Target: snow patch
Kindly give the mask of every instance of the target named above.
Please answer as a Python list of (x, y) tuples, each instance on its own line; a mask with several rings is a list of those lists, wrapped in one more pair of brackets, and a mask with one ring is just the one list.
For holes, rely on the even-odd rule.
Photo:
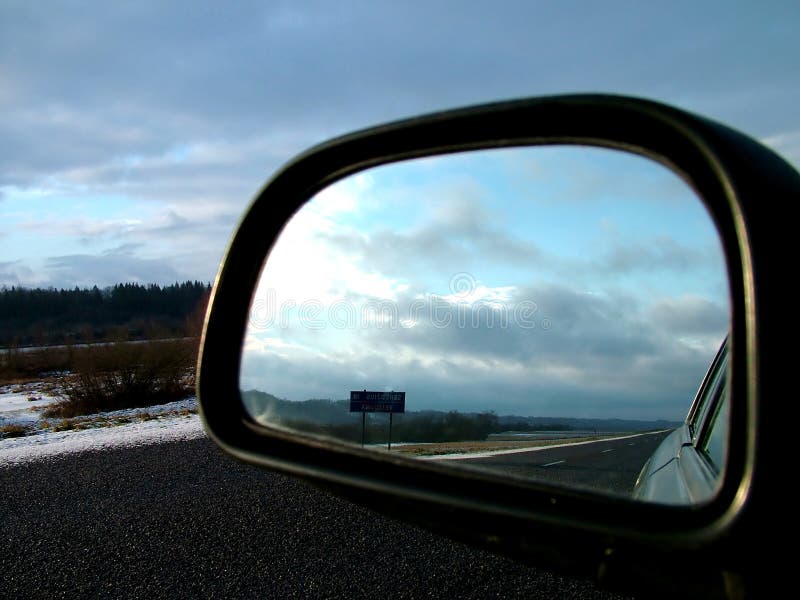
[(0, 426), (17, 425), (32, 429), (27, 436), (0, 439), (0, 468), (59, 456), (65, 454), (145, 445), (171, 441), (195, 439), (206, 435), (199, 416), (196, 412), (197, 403), (195, 397), (158, 406), (111, 411), (72, 420), (89, 422), (89, 428), (55, 431), (45, 426), (40, 414), (46, 406), (58, 400), (57, 396), (42, 385), (30, 384), (0, 387)]

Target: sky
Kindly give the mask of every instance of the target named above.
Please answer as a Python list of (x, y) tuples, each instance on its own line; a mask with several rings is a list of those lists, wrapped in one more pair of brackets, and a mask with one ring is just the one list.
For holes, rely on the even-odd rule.
[(569, 416), (682, 419), (704, 372), (729, 327), (727, 269), (713, 222), (692, 189), (668, 169), (645, 158), (607, 149), (572, 147), (542, 147), (485, 151), (415, 160), (374, 168), (342, 180), (322, 191), (299, 211), (282, 232), (265, 265), (248, 324), (240, 387), (267, 391), (286, 399), (347, 398), (349, 389), (407, 392), (406, 410), (454, 410), (537, 416)]
[[(800, 5), (793, 1), (741, 2), (434, 2), (236, 2), (234, 8), (222, 3), (142, 1), (124, 5), (102, 2), (35, 3), (7, 0), (0, 11), (0, 286), (105, 286), (128, 281), (165, 284), (190, 279), (212, 281), (227, 242), (248, 203), (275, 169), (311, 145), (356, 129), (435, 110), (518, 97), (581, 92), (619, 93), (656, 99), (722, 121), (766, 143), (795, 165), (800, 165), (800, 41)], [(393, 261), (329, 239), (351, 262), (337, 264), (358, 274), (351, 293), (377, 294)], [(653, 247), (643, 238), (618, 240), (617, 267), (648, 253), (663, 259), (692, 246), (689, 242)], [(419, 281), (396, 274), (390, 280), (417, 293), (445, 294), (457, 264)], [(524, 289), (520, 271), (500, 273), (467, 273), (466, 286)], [(638, 297), (638, 307), (659, 307), (680, 321), (674, 293)], [(509, 229), (508, 238), (559, 254), (564, 250), (549, 245), (546, 227), (535, 241)], [(675, 369), (689, 356), (666, 358), (666, 344), (647, 356)], [(693, 289), (684, 294), (724, 306), (715, 291)], [(546, 282), (554, 289), (588, 283), (581, 278)], [(398, 223), (397, 236), (410, 233), (420, 223)], [(687, 379), (709, 358), (696, 356)], [(302, 373), (304, 363), (296, 356), (292, 372)], [(340, 227), (354, 226), (339, 211)], [(365, 256), (385, 263), (364, 264)], [(418, 214), (432, 224), (434, 215)]]

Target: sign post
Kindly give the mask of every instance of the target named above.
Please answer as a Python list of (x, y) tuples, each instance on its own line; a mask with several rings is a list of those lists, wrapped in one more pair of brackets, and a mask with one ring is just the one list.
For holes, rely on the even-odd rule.
[(350, 391), (350, 412), (362, 412), (362, 448), (365, 443), (366, 412), (380, 412), (389, 413), (389, 429), (388, 450), (391, 450), (392, 418), (394, 413), (405, 413), (405, 392), (396, 392), (370, 391)]

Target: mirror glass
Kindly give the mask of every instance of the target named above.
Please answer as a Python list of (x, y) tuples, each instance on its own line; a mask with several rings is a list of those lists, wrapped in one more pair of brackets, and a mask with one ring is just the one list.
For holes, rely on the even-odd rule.
[[(620, 151), (582, 146), (543, 146), (474, 151), (399, 162), (360, 172), (324, 189), (294, 215), (270, 253), (254, 296), (243, 352), (240, 385), (248, 412), (263, 424), (342, 440), (374, 450), (536, 480), (661, 501), (658, 495), (634, 487), (649, 457), (677, 455), (684, 422), (703, 378), (731, 323), (725, 258), (714, 224), (695, 192), (671, 170), (649, 159)], [(682, 473), (664, 470), (659, 486), (677, 486)], [(721, 468), (708, 462), (712, 483)]]

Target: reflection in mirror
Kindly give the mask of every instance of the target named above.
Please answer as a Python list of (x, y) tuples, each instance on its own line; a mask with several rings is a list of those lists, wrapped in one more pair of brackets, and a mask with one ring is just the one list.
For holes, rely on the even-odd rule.
[[(368, 448), (540, 481), (662, 501), (655, 492), (642, 493), (642, 487), (681, 486), (680, 464), (639, 474), (650, 456), (673, 456), (690, 434), (683, 424), (705, 373), (730, 326), (729, 292), (723, 252), (713, 222), (691, 187), (664, 166), (635, 155), (600, 148), (559, 146), (477, 151), (395, 163), (358, 173), (321, 191), (294, 216), (271, 251), (253, 300), (239, 381), (248, 412), (263, 424), (361, 444)], [(715, 488), (712, 475), (707, 493), (691, 496), (692, 503), (710, 498)]]

